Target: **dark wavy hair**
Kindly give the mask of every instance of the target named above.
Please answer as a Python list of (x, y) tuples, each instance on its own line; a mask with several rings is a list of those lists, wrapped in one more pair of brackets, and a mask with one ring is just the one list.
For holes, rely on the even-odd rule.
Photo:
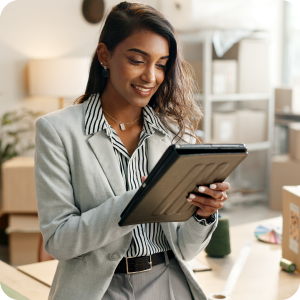
[[(158, 114), (164, 125), (175, 134), (181, 138), (186, 133), (193, 136), (198, 140), (195, 133), (202, 116), (201, 110), (194, 100), (194, 95), (197, 90), (193, 68), (187, 62), (183, 60), (174, 29), (167, 19), (159, 12), (150, 6), (139, 3), (133, 3), (125, 1), (113, 7), (107, 16), (99, 39), (99, 43), (104, 43), (109, 51), (113, 53), (114, 49), (124, 40), (132, 34), (139, 30), (149, 30), (163, 37), (168, 41), (169, 47), (169, 59), (166, 66), (164, 80), (150, 100), (149, 104)], [(101, 95), (105, 88), (108, 79), (102, 76), (102, 72), (103, 68), (99, 62), (96, 50), (92, 59), (87, 86), (84, 94), (75, 101), (75, 103), (82, 103), (88, 99), (92, 94), (99, 93)], [(175, 132), (170, 123), (176, 123), (180, 131)]]

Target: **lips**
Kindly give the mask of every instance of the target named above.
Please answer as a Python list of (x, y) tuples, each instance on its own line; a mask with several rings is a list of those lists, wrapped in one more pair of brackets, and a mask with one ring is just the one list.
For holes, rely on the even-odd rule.
[(154, 87), (148, 87), (133, 85), (132, 83), (132, 86), (137, 93), (143, 96), (149, 96), (151, 93)]
[(143, 87), (133, 85), (133, 87), (137, 89), (142, 91), (143, 92), (148, 92), (152, 89), (150, 88), (141, 88)]

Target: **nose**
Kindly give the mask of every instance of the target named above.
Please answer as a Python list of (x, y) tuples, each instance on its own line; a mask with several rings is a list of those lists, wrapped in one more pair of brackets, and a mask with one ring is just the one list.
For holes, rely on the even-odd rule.
[(148, 65), (143, 71), (142, 76), (141, 74), (141, 78), (144, 82), (151, 83), (155, 83), (156, 79), (155, 72), (155, 65)]

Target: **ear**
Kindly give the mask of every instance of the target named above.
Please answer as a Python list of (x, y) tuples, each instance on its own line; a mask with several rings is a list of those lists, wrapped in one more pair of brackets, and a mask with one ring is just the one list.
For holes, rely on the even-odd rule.
[(97, 54), (100, 65), (102, 62), (102, 66), (107, 66), (109, 69), (109, 64), (108, 60), (109, 56), (109, 52), (105, 44), (103, 43), (99, 43), (97, 47)]

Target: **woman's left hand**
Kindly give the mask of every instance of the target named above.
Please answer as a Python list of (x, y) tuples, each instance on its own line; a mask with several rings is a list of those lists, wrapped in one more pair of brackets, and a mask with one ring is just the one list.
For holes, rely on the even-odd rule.
[(198, 195), (191, 193), (187, 199), (188, 202), (198, 207), (197, 215), (203, 218), (208, 218), (215, 212), (223, 207), (223, 203), (228, 199), (226, 192), (230, 187), (229, 183), (225, 182), (221, 183), (210, 184), (210, 187), (203, 186), (199, 186), (198, 191), (202, 194)]

